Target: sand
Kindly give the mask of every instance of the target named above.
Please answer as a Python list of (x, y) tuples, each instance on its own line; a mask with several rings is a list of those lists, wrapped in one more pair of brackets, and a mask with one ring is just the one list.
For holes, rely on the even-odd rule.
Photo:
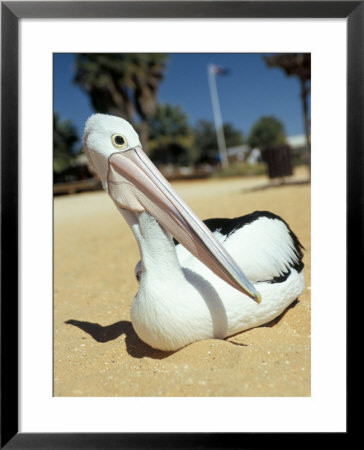
[[(205, 180), (172, 183), (201, 219), (212, 217), (235, 217), (256, 210), (269, 210), (281, 216), (290, 224), (305, 248), (305, 272), (306, 289), (297, 301), (272, 323), (244, 332), (224, 340), (213, 339), (194, 343), (174, 353), (153, 350), (136, 336), (130, 321), (130, 304), (138, 288), (133, 269), (139, 258), (138, 248), (131, 231), (105, 192), (95, 192), (54, 198), (54, 396), (310, 396), (311, 385), (310, 370), (310, 184), (298, 184), (256, 190), (267, 185), (268, 178), (258, 177)], [(299, 181), (306, 176), (305, 168), (299, 168), (294, 179)]]

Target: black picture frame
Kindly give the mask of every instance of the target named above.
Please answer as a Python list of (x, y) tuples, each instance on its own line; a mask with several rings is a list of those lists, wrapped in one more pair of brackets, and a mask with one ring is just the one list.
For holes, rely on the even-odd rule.
[[(214, 18), (345, 18), (347, 22), (347, 219), (347, 297), (354, 296), (355, 280), (361, 279), (364, 267), (362, 255), (363, 245), (363, 203), (364, 95), (364, 1), (187, 1), (173, 1), (71, 2), (23, 1), (9, 2), (1, 2), (1, 86), (2, 90), (1, 107), (1, 448), (18, 449), (73, 449), (186, 448), (261, 448), (264, 439), (267, 445), (272, 445), (272, 440), (281, 439), (280, 434), (204, 433), (137, 433), (18, 433), (18, 426), (18, 291), (18, 182), (18, 42), (18, 19), (28, 18)], [(293, 446), (298, 436), (289, 434), (284, 436), (287, 444)], [(336, 443), (349, 433), (338, 433)], [(304, 444), (309, 435), (300, 436), (300, 444)], [(314, 443), (318, 443), (318, 434)]]

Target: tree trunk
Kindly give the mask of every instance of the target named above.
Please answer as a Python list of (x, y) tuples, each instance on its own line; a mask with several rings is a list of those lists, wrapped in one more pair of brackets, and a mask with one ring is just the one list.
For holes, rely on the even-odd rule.
[(308, 153), (308, 160), (309, 172), (311, 178), (311, 149), (310, 126), (310, 122), (308, 114), (308, 94), (309, 90), (306, 84), (306, 80), (300, 79), (301, 85), (301, 96), (303, 108), (304, 121), (306, 140), (307, 149)]

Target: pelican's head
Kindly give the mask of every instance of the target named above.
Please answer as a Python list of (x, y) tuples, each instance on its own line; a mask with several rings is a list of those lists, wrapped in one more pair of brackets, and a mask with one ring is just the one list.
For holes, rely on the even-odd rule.
[[(180, 242), (183, 246), (221, 278), (242, 292), (260, 302), (260, 295), (245, 276), (240, 268), (201, 220), (188, 207), (173, 188), (157, 169), (142, 150), (138, 135), (128, 122), (118, 117), (100, 114), (95, 114), (88, 119), (85, 126), (84, 141), (84, 150), (101, 179), (104, 188), (130, 223), (138, 224), (139, 214), (145, 211), (155, 218), (161, 226)], [(129, 211), (126, 215), (125, 210)]]
[(94, 114), (86, 121), (83, 142), (84, 150), (94, 168), (97, 172), (100, 178), (104, 188), (107, 192), (108, 161), (112, 154), (125, 151), (137, 147), (141, 147), (138, 135), (130, 124), (125, 120), (121, 118), (109, 115), (99, 114)]

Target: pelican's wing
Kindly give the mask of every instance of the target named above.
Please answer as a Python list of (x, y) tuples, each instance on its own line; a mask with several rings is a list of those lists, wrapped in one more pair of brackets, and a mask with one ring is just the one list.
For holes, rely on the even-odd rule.
[[(293, 268), (298, 272), (302, 271), (304, 265), (302, 261), (302, 246), (296, 236), (283, 219), (276, 215), (265, 211), (258, 211), (247, 215), (232, 219), (209, 219), (204, 221), (217, 238), (225, 247), (244, 272), (249, 280), (254, 283), (263, 281), (276, 282), (285, 281)], [(181, 266), (193, 268), (196, 264), (192, 255), (177, 245), (176, 249)]]

